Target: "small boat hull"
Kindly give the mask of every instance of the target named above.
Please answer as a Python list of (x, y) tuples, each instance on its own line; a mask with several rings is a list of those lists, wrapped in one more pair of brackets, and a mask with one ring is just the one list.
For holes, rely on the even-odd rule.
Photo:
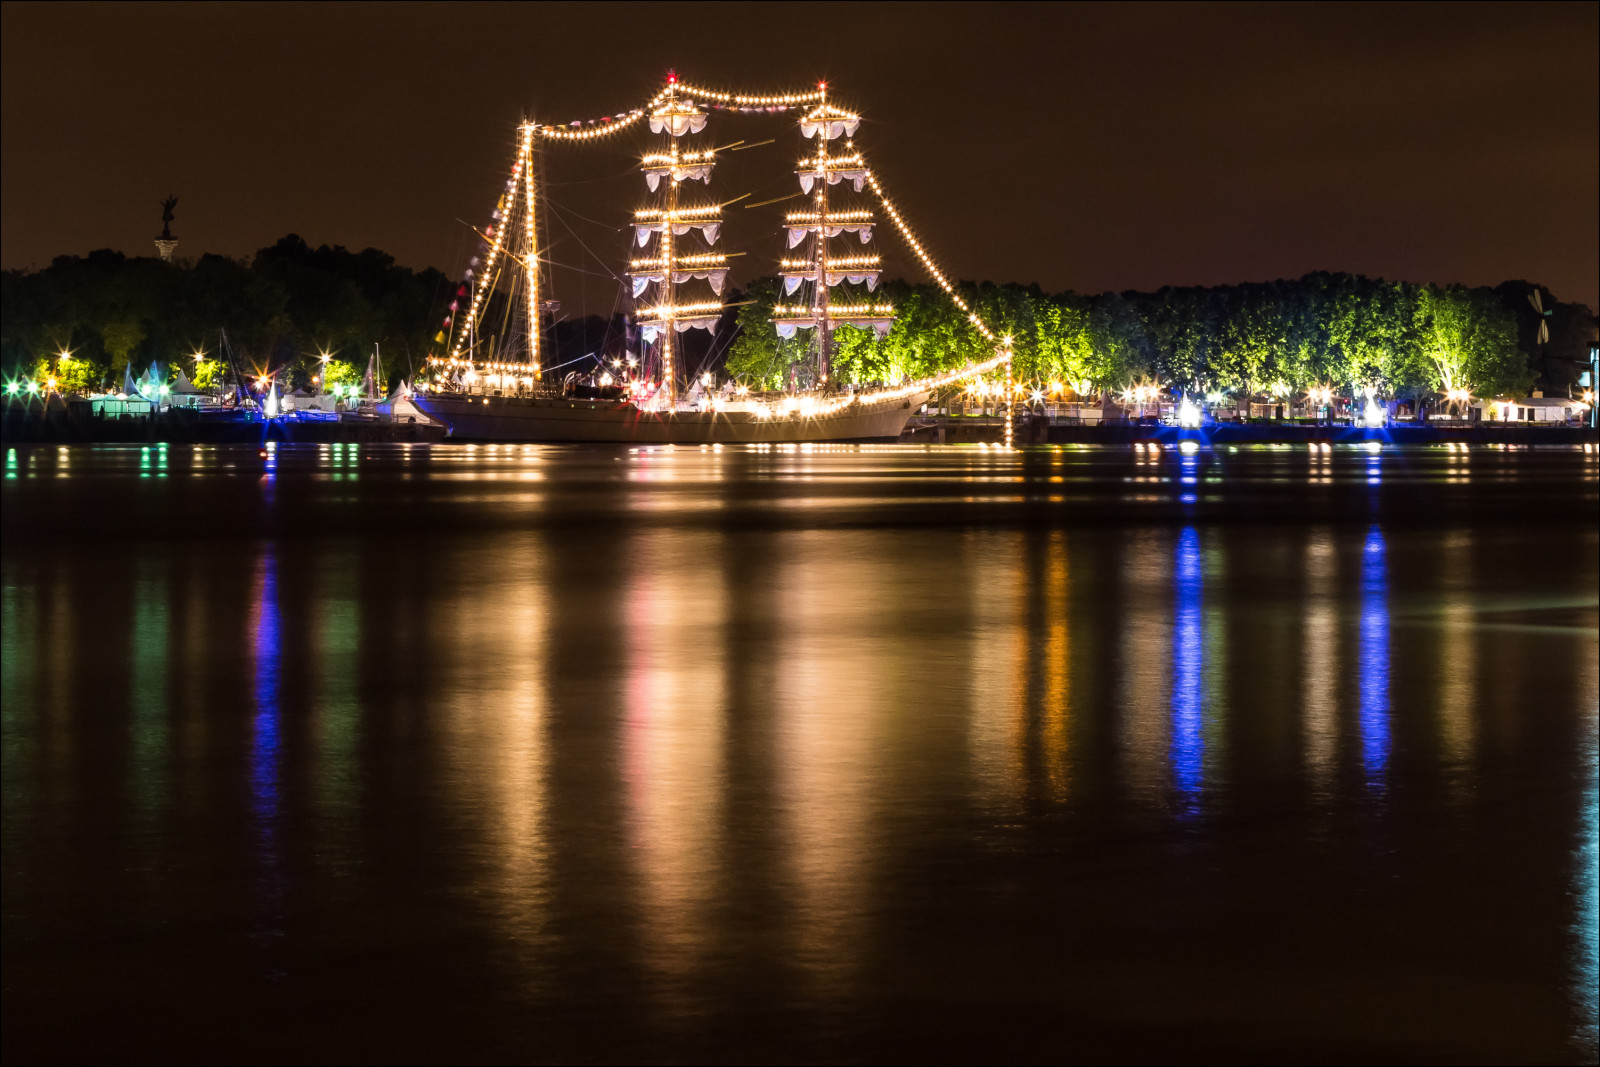
[(420, 410), (447, 426), (451, 439), (482, 441), (649, 444), (776, 443), (897, 441), (911, 415), (928, 399), (928, 393), (919, 392), (903, 397), (849, 405), (824, 415), (810, 416), (797, 413), (763, 418), (750, 411), (712, 412), (654, 412), (642, 410), (630, 402), (574, 398), (508, 397), (450, 393), (417, 393), (411, 399)]

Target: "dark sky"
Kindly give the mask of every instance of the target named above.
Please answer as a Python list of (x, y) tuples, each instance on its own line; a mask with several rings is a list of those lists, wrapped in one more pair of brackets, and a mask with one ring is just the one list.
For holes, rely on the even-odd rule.
[[(1089, 291), (1261, 280), (1326, 269), (1436, 282), (1543, 281), (1561, 298), (1600, 307), (1600, 81), (1597, 77), (1597, 5), (1229, 6), (827, 5), (822, 35), (806, 31), (818, 6), (664, 4), (3, 6), (2, 265), (18, 268), (105, 246), (150, 255), (163, 195), (177, 193), (180, 254), (247, 254), (292, 230), (314, 243), (383, 248), (407, 264), (460, 271), (472, 240), (460, 218), (483, 225), (507, 166), (516, 123), (526, 114), (552, 122), (619, 112), (648, 97), (669, 65), (688, 80), (743, 92), (806, 88), (822, 75), (867, 120), (857, 140), (952, 275)], [(615, 266), (626, 253), (619, 227), (643, 191), (625, 144), (548, 151), (549, 195), (594, 222), (574, 221), (576, 235)], [(741, 153), (713, 187), (723, 198), (755, 190), (754, 201), (788, 192), (801, 140), (786, 121), (724, 116), (715, 140), (779, 138), (778, 144)], [(730, 209), (729, 245), (764, 273), (778, 253), (774, 206), (765, 213)], [(603, 312), (612, 301), (610, 280), (570, 273), (556, 294)], [(553, 256), (598, 270), (556, 226)]]

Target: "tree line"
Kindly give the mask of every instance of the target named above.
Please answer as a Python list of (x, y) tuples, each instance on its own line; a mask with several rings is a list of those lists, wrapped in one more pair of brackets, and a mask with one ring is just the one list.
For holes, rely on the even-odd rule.
[[(1189, 392), (1261, 393), (1331, 385), (1343, 390), (1373, 387), (1385, 396), (1406, 397), (1462, 387), (1481, 395), (1524, 393), (1534, 388), (1565, 395), (1586, 363), (1596, 317), (1583, 305), (1561, 303), (1532, 283), (1514, 280), (1492, 288), (1446, 287), (1319, 272), (1293, 280), (1090, 295), (1046, 292), (1036, 285), (960, 283), (958, 292), (996, 333), (1012, 337), (1015, 373), (1024, 381), (1062, 384), (1080, 394), (1150, 381)], [(104, 251), (58, 259), (39, 271), (4, 271), (0, 307), (0, 358), (6, 378), (55, 372), (64, 391), (120, 385), (127, 370), (139, 375), (152, 361), (172, 366), (201, 351), (220, 371), (219, 331), (225, 329), (237, 364), (247, 373), (274, 373), (291, 388), (322, 372), (332, 381), (358, 378), (377, 345), (385, 382), (419, 373), (461, 284), (437, 270), (404, 268), (382, 251), (311, 245), (291, 234), (245, 261), (213, 254), (174, 263)], [(887, 336), (844, 327), (837, 332), (836, 376), (850, 382), (890, 382), (919, 377), (985, 358), (995, 349), (939, 287), (890, 280), (872, 297), (895, 305), (895, 321)], [(782, 283), (771, 277), (751, 282), (703, 345), (696, 365), (762, 387), (778, 387), (806, 353), (808, 338), (778, 339), (768, 319)], [(582, 370), (585, 356), (616, 358), (637, 334), (620, 321), (593, 318), (546, 325), (557, 362)], [(1529, 298), (1537, 290), (1547, 315), (1538, 314)], [(1547, 343), (1537, 336), (1541, 319), (1550, 330)]]
[(107, 250), (58, 258), (40, 271), (4, 271), (0, 323), (0, 363), (7, 378), (53, 370), (64, 392), (121, 386), (126, 370), (140, 375), (152, 362), (191, 369), (190, 356), (205, 354), (200, 377), (218, 376), (228, 357), (219, 344), (222, 330), (242, 374), (277, 373), (286, 386), (306, 385), (325, 365), (333, 381), (359, 378), (377, 344), (385, 377), (407, 377), (420, 366), (437, 328), (438, 310), (454, 298), (455, 284), (437, 269), (411, 270), (375, 248), (354, 252), (338, 246), (313, 248), (293, 233), (245, 261), (214, 254), (169, 263)]
[[(1342, 390), (1373, 388), (1386, 397), (1412, 397), (1461, 387), (1482, 395), (1525, 393), (1534, 387), (1564, 394), (1586, 363), (1596, 317), (1583, 305), (1561, 304), (1541, 289), (1542, 317), (1529, 298), (1539, 286), (1518, 280), (1493, 287), (1435, 286), (1320, 272), (1291, 280), (1208, 287), (1167, 287), (1154, 292), (1048, 294), (1036, 286), (961, 283), (957, 291), (995, 333), (1012, 337), (1014, 371), (1024, 382), (1057, 383), (1084, 395), (1150, 381), (1191, 393), (1225, 391), (1244, 396), (1328, 384)], [(878, 297), (896, 306), (896, 320), (886, 336), (844, 326), (837, 331), (834, 368), (845, 380), (890, 382), (923, 376), (990, 355), (995, 347), (938, 287), (890, 281), (882, 284)], [(766, 387), (777, 386), (792, 361), (802, 358), (810, 341), (804, 333), (786, 342), (762, 325), (780, 291), (777, 278), (751, 284), (728, 359), (728, 373)], [(1537, 340), (1541, 316), (1549, 327), (1549, 342)]]

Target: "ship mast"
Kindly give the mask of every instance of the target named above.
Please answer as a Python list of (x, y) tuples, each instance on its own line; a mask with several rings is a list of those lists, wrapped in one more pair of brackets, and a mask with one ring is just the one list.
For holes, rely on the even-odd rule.
[[(817, 314), (816, 339), (816, 357), (817, 385), (825, 387), (829, 376), (833, 330), (829, 315), (830, 288), (827, 282), (828, 242), (825, 224), (828, 219), (828, 181), (817, 181), (816, 203), (817, 217), (820, 224), (814, 244), (815, 262), (814, 290)], [(828, 169), (828, 136), (817, 137), (818, 147), (816, 159), (817, 170), (825, 177)], [(821, 95), (817, 109), (825, 112), (827, 107), (826, 83), (821, 81), (819, 88)]]
[[(871, 242), (874, 220), (869, 209), (842, 209), (833, 205), (830, 187), (849, 180), (859, 194), (869, 172), (850, 139), (859, 125), (861, 117), (828, 104), (825, 83), (819, 84), (817, 105), (802, 114), (799, 125), (802, 136), (818, 140), (815, 155), (802, 159), (796, 172), (803, 192), (812, 196), (811, 209), (788, 213), (785, 224), (791, 249), (807, 239), (812, 242), (806, 257), (782, 260), (780, 272), (788, 295), (807, 282), (811, 289), (808, 303), (776, 306), (772, 319), (781, 337), (792, 337), (797, 329), (816, 329), (815, 368), (818, 385), (826, 385), (831, 379), (835, 328), (842, 325), (873, 329), (882, 337), (892, 325), (892, 309), (885, 302), (837, 303), (831, 290), (836, 285), (865, 283), (869, 292), (875, 291), (882, 270), (877, 254), (833, 254), (829, 240), (853, 232), (863, 245)], [(845, 137), (845, 151), (831, 153), (829, 141)]]
[(527, 297), (528, 360), (534, 382), (538, 382), (541, 377), (540, 327), (541, 321), (541, 300), (536, 218), (536, 194), (534, 170), (534, 139), (537, 128), (529, 121), (522, 128), (523, 139), (520, 162), (523, 172), (526, 207), (525, 214), (525, 235), (526, 253), (523, 263), (526, 275)]
[[(484, 244), (472, 258), (435, 343), (445, 342), (454, 324), (454, 339), (447, 357), (436, 361), (453, 368), (483, 364), (487, 372), (529, 386), (542, 377), (540, 317), (543, 309), (537, 231), (537, 190), (534, 169), (534, 148), (538, 129), (531, 121), (521, 124), (514, 162), (486, 231), (479, 232)], [(526, 354), (507, 363), (495, 363), (495, 352), (482, 359), (482, 319), (489, 313), (502, 269), (513, 272), (505, 299), (516, 301), (515, 270), (520, 268), (526, 287)], [(520, 334), (513, 319), (517, 303), (503, 305), (508, 318), (506, 334), (491, 333), (491, 348), (495, 337), (501, 337), (503, 345)], [(465, 296), (467, 307), (459, 306)]]
[(693, 280), (707, 280), (716, 295), (721, 295), (727, 272), (725, 253), (695, 252), (686, 237), (697, 228), (708, 246), (716, 243), (721, 224), (721, 206), (714, 203), (685, 205), (679, 188), (683, 182), (698, 179), (708, 184), (715, 160), (713, 151), (684, 149), (680, 139), (703, 130), (708, 115), (695, 100), (678, 92), (675, 73), (669, 73), (667, 88), (648, 118), (651, 131), (667, 135), (666, 150), (644, 156), (641, 168), (651, 192), (659, 192), (661, 206), (636, 211), (634, 225), (638, 245), (648, 246), (653, 235), (658, 235), (653, 256), (632, 260), (629, 271), (636, 301), (652, 283), (656, 286), (654, 303), (638, 308), (636, 316), (648, 340), (656, 340), (661, 362), (661, 397), (666, 407), (674, 406), (677, 399), (677, 334), (690, 328), (713, 329), (722, 311), (721, 301), (680, 300), (680, 288)]
[[(660, 232), (659, 252), (664, 268), (662, 277), (658, 285), (659, 306), (662, 310), (660, 350), (662, 369), (662, 387), (668, 407), (676, 404), (677, 381), (674, 352), (676, 314), (675, 301), (676, 286), (674, 282), (674, 227), (679, 203), (678, 184), (669, 174), (667, 183), (665, 224)], [(669, 123), (669, 156), (674, 164), (679, 160), (678, 134), (675, 124)], [(675, 75), (669, 78), (667, 102), (669, 109), (675, 102)]]

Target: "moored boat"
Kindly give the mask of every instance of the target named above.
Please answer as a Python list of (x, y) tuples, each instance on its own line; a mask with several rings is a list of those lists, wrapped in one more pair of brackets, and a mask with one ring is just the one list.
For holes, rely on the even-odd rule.
[(899, 395), (843, 399), (818, 406), (799, 396), (793, 405), (751, 405), (709, 410), (652, 410), (626, 400), (525, 396), (482, 396), (463, 393), (416, 393), (411, 401), (428, 416), (445, 424), (452, 438), (485, 441), (702, 444), (717, 443), (784, 443), (897, 440), (911, 415), (929, 399), (927, 390), (912, 390)]

